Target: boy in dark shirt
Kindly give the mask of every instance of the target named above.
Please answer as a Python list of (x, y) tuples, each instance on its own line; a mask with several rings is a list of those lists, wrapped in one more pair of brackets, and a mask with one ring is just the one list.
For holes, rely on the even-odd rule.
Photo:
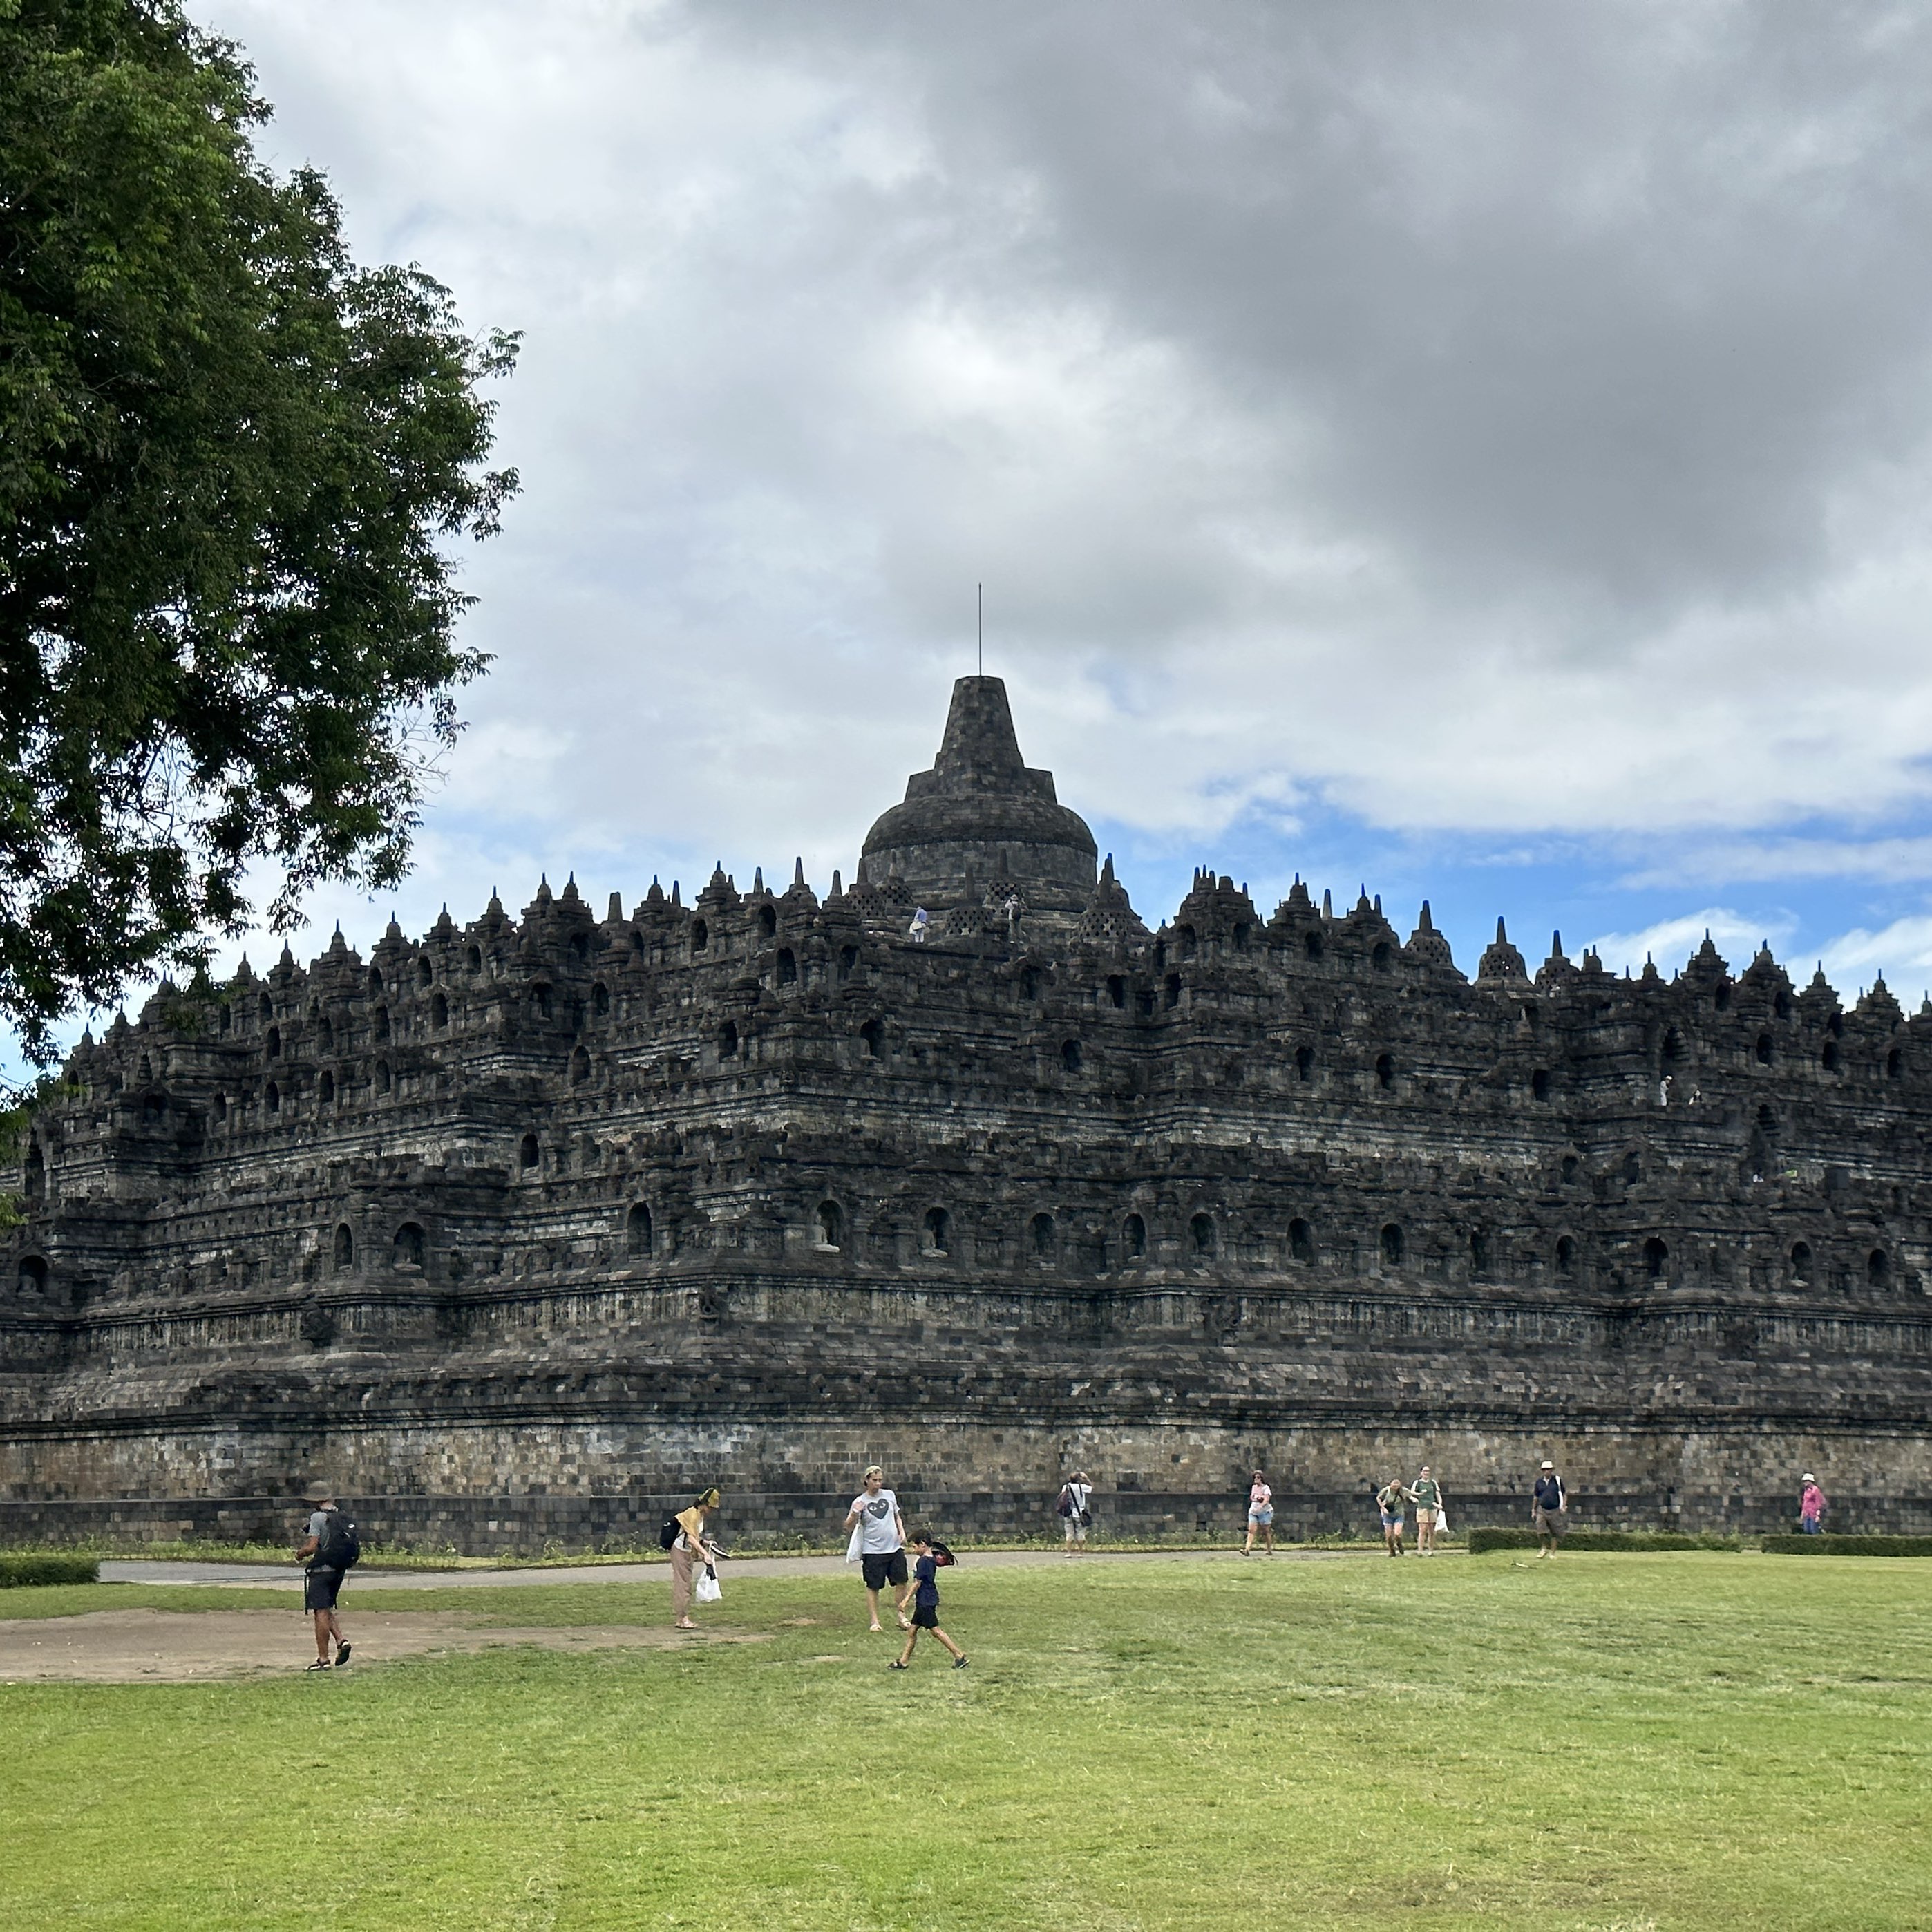
[(928, 1630), (952, 1657), (954, 1669), (965, 1668), (969, 1659), (938, 1623), (939, 1594), (935, 1578), (938, 1567), (956, 1561), (946, 1545), (922, 1533), (910, 1538), (916, 1555), (914, 1567), (916, 1587), (911, 1623), (902, 1656), (889, 1667), (899, 1670), (908, 1670), (920, 1630)]

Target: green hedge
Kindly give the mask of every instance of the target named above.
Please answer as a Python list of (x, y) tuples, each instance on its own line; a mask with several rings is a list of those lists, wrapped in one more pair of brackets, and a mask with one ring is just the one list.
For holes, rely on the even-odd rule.
[(1822, 1534), (1816, 1535), (1783, 1534), (1765, 1537), (1762, 1546), (1766, 1552), (1807, 1556), (1857, 1556), (1894, 1557), (1932, 1557), (1932, 1536)]
[(61, 1552), (0, 1552), (0, 1588), (89, 1583), (98, 1581), (99, 1562), (94, 1558)]
[[(1564, 1534), (1560, 1545), (1563, 1549), (1596, 1552), (1640, 1552), (1700, 1550), (1736, 1551), (1741, 1546), (1736, 1540), (1714, 1535), (1681, 1533), (1578, 1529)], [(1534, 1529), (1522, 1528), (1475, 1528), (1468, 1532), (1467, 1546), (1471, 1554), (1505, 1550), (1526, 1550), (1539, 1547), (1540, 1540)]]

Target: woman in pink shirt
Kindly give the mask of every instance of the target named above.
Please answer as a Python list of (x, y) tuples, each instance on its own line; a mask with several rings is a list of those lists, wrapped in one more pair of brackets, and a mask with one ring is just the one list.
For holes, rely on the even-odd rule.
[(1826, 1500), (1814, 1474), (1807, 1472), (1802, 1478), (1801, 1509), (1801, 1532), (1808, 1534), (1820, 1534), (1821, 1519), (1827, 1507)]

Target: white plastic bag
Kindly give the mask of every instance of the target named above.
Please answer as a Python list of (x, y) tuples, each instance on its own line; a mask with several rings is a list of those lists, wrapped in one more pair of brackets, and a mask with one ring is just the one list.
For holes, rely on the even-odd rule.
[(714, 1570), (708, 1567), (696, 1579), (694, 1594), (695, 1603), (701, 1605), (717, 1603), (722, 1600), (722, 1589)]
[(1437, 1534), (1446, 1535), (1449, 1532), (1449, 1521), (1446, 1508), (1439, 1507), (1436, 1513), (1436, 1529)]

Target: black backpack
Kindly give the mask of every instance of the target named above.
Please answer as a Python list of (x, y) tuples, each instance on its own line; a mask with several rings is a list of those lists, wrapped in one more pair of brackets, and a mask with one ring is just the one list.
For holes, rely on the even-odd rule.
[(664, 1520), (658, 1534), (660, 1549), (668, 1552), (673, 1549), (682, 1531), (682, 1526), (674, 1516)]
[(312, 1565), (316, 1568), (344, 1573), (359, 1562), (361, 1548), (356, 1524), (337, 1510), (328, 1513)]

